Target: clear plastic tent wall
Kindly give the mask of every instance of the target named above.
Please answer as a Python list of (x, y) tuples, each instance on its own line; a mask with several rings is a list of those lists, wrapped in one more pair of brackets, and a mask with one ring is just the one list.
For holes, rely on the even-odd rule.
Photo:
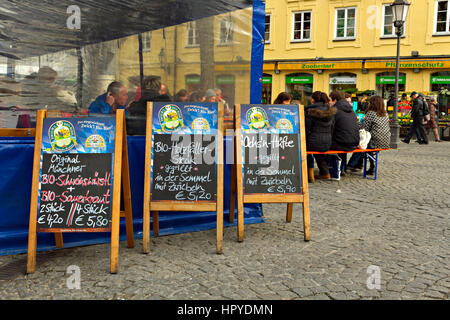
[[(204, 0), (126, 1), (14, 1), (0, 0), (0, 128), (23, 128), (34, 127), (36, 110), (46, 108), (50, 116), (61, 116), (66, 117), (87, 115), (92, 102), (103, 95), (111, 82), (120, 81), (126, 88), (127, 99), (122, 104), (128, 108), (127, 127), (129, 134), (144, 134), (145, 101), (186, 101), (223, 101), (226, 107), (225, 121), (231, 122), (234, 103), (250, 103), (252, 78), (252, 54), (254, 1), (235, 0), (221, 1)], [(260, 68), (262, 73), (262, 55)]]

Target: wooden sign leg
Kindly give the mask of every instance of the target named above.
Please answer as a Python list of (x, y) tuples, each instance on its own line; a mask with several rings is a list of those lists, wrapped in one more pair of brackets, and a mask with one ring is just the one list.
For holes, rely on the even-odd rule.
[(224, 185), (224, 164), (223, 127), (223, 121), (224, 107), (222, 103), (218, 103), (218, 132), (216, 145), (217, 151), (217, 184), (216, 205), (217, 215), (216, 230), (217, 240), (216, 247), (216, 251), (219, 255), (223, 253), (223, 205), (224, 201), (223, 197), (224, 195), (223, 191)]
[(150, 203), (151, 181), (151, 159), (152, 137), (152, 125), (153, 105), (150, 101), (147, 106), (146, 125), (146, 137), (145, 160), (144, 194), (143, 213), (143, 248), (142, 250), (144, 254), (148, 254), (150, 251)]
[(286, 222), (291, 223), (292, 219), (293, 207), (294, 204), (292, 203), (288, 203), (287, 207)]
[(229, 213), (229, 223), (234, 223), (235, 216), (235, 212), (236, 192), (236, 164), (232, 164), (231, 172), (230, 191)]
[(46, 116), (46, 110), (37, 110), (36, 127), (36, 131), (34, 155), (33, 166), (33, 170), (31, 194), (30, 211), (29, 229), (28, 240), (27, 263), (27, 273), (34, 273), (36, 264), (37, 235), (37, 222), (38, 202), (39, 182), (40, 160), (42, 140), (43, 120)]
[(118, 272), (119, 241), (120, 231), (120, 209), (122, 164), (123, 133), (124, 115), (124, 110), (117, 110), (116, 121), (115, 148), (113, 176), (114, 177), (113, 190), (112, 220), (111, 233), (111, 247), (110, 270), (113, 274)]
[(237, 104), (235, 107), (236, 138), (235, 143), (235, 159), (236, 169), (235, 176), (236, 174), (237, 204), (237, 209), (238, 215), (237, 222), (238, 226), (237, 231), (238, 242), (242, 242), (244, 239), (244, 194), (243, 177), (242, 173), (243, 165), (242, 161), (243, 157), (242, 153), (241, 118), (241, 105)]
[(127, 246), (129, 248), (134, 248), (133, 218), (132, 217), (131, 191), (130, 181), (129, 164), (128, 154), (127, 139), (126, 126), (124, 122), (123, 130), (123, 134), (122, 171), (122, 182), (124, 201), (125, 218), (126, 222)]
[(307, 173), (308, 171), (307, 164), (307, 160), (306, 141), (304, 129), (305, 125), (304, 112), (304, 107), (301, 105), (299, 105), (299, 116), (301, 132), (301, 151), (302, 167), (301, 165), (302, 171), (302, 184), (303, 200), (302, 204), (303, 208), (303, 216), (304, 236), (304, 240), (307, 241), (311, 240), (310, 219), (309, 198), (308, 181), (308, 177)]
[(62, 232), (58, 232), (54, 234), (55, 238), (56, 247), (59, 249), (62, 249), (63, 247), (63, 237)]
[(306, 194), (304, 196), (304, 202), (302, 203), (303, 209), (303, 215), (304, 235), (304, 240), (306, 241), (310, 241), (311, 237), (310, 217), (309, 202), (309, 196), (310, 195)]
[(153, 233), (154, 237), (158, 237), (159, 235), (159, 212), (157, 211), (152, 211), (153, 229)]

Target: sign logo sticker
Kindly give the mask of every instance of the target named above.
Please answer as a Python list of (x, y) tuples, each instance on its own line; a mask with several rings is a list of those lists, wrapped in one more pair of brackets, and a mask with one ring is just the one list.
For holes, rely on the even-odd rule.
[(276, 129), (283, 130), (292, 130), (293, 127), (291, 122), (288, 119), (284, 118), (279, 120), (278, 120), (276, 124)]
[(92, 134), (94, 135), (90, 135), (86, 140), (85, 145), (86, 148), (105, 148), (106, 146), (105, 140), (102, 136), (97, 134)]
[(193, 130), (209, 130), (210, 128), (209, 122), (204, 118), (203, 117), (199, 117), (199, 118), (194, 119), (191, 126)]
[(270, 127), (270, 126), (266, 112), (263, 108), (257, 107), (253, 107), (247, 111), (246, 117), (249, 125), (250, 129), (255, 130), (261, 130)]
[(159, 112), (159, 120), (163, 131), (168, 132), (173, 132), (183, 127), (184, 127), (183, 118), (182, 113), (178, 106), (171, 104), (163, 106)]
[(52, 150), (58, 152), (65, 152), (70, 150), (77, 145), (75, 131), (73, 125), (69, 121), (63, 120), (59, 120), (51, 125), (49, 129), (49, 136)]

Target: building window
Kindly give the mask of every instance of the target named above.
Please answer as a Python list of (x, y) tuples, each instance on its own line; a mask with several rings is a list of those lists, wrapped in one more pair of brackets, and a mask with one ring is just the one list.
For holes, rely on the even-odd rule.
[(265, 42), (266, 44), (270, 43), (270, 38), (271, 20), (271, 15), (269, 14), (265, 16)]
[[(390, 4), (387, 4), (383, 5), (383, 11), (382, 24), (383, 22), (382, 29), (382, 37), (395, 37), (396, 35), (395, 33), (396, 29), (394, 25), (394, 17), (393, 13), (392, 8)], [(403, 26), (402, 35), (403, 37), (405, 33), (405, 26)]]
[(230, 17), (229, 19), (224, 19), (220, 20), (220, 27), (219, 40), (220, 44), (228, 44), (232, 42), (233, 40), (233, 24)]
[(187, 23), (187, 46), (198, 46), (198, 30), (196, 26), (196, 22), (194, 21), (192, 21)]
[(335, 39), (355, 39), (356, 29), (356, 7), (350, 8), (342, 8), (336, 9), (336, 28)]
[(297, 12), (293, 13), (292, 39), (293, 42), (310, 41), (311, 37), (311, 11), (307, 11), (303, 12)]
[(151, 47), (151, 31), (142, 34), (142, 49), (145, 53), (146, 52), (150, 51)]
[(446, 0), (448, 1), (436, 1), (436, 7), (435, 28), (435, 33), (438, 34), (450, 34), (450, 12), (449, 8), (450, 4), (449, 3), (450, 1)]

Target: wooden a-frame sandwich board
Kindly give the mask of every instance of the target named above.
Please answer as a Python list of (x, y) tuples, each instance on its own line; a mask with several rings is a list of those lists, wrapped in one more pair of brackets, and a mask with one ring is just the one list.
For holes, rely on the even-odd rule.
[(217, 213), (216, 222), (216, 252), (219, 254), (223, 253), (223, 168), (223, 159), (224, 155), (223, 144), (223, 117), (224, 107), (222, 103), (218, 103), (218, 115), (216, 143), (216, 159), (217, 185), (215, 201), (204, 202), (200, 201), (158, 201), (152, 200), (151, 188), (152, 152), (153, 128), (153, 120), (154, 104), (148, 101), (147, 110), (146, 136), (145, 167), (143, 217), (143, 253), (148, 254), (150, 251), (150, 213), (152, 213), (153, 223), (153, 232), (154, 236), (159, 236), (159, 211), (208, 211)]
[[(117, 273), (118, 269), (120, 218), (124, 217), (126, 220), (127, 248), (134, 248), (133, 222), (132, 215), (130, 179), (126, 129), (125, 123), (124, 110), (117, 110), (116, 116), (114, 154), (113, 183), (111, 233), (110, 273)], [(36, 268), (37, 230), (38, 199), (39, 193), (41, 153), (44, 118), (47, 117), (47, 110), (38, 110), (37, 114), (36, 129), (36, 136), (34, 154), (33, 171), (31, 193), (30, 216), (27, 261), (27, 273), (34, 273)], [(62, 234), (65, 230), (57, 229), (54, 233), (57, 248), (63, 248), (63, 238)], [(124, 211), (120, 211), (121, 187), (123, 187)]]
[(242, 137), (241, 104), (235, 105), (235, 120), (236, 130), (234, 148), (235, 161), (232, 170), (232, 175), (230, 195), (230, 209), (229, 222), (233, 224), (234, 220), (236, 193), (237, 195), (237, 207), (238, 219), (237, 238), (240, 243), (244, 240), (244, 203), (287, 203), (286, 222), (290, 223), (292, 221), (293, 207), (294, 203), (302, 203), (304, 240), (307, 241), (311, 240), (310, 229), (309, 196), (307, 174), (307, 159), (305, 133), (304, 106), (298, 105), (299, 130), (301, 161), (301, 180), (302, 192), (295, 194), (245, 194), (243, 176), (243, 162)]

